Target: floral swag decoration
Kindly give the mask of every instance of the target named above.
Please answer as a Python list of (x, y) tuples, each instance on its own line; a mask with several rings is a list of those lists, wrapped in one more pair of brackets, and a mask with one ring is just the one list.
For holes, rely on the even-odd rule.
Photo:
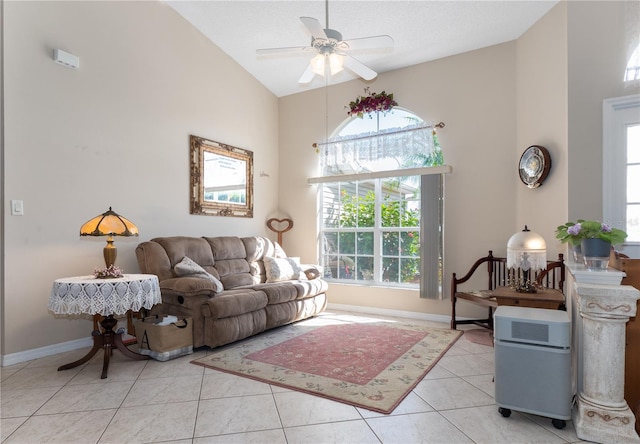
[(387, 94), (384, 90), (380, 93), (370, 92), (368, 87), (364, 89), (365, 95), (363, 96), (358, 96), (355, 101), (350, 102), (347, 108), (350, 110), (346, 113), (350, 116), (355, 116), (362, 118), (367, 113), (371, 119), (373, 112), (381, 112), (385, 114), (398, 104), (393, 97), (393, 93)]

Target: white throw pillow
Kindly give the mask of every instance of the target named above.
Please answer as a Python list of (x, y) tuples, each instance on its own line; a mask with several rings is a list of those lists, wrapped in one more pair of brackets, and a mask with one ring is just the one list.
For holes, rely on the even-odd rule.
[(276, 282), (290, 280), (307, 280), (307, 277), (297, 261), (291, 258), (277, 258), (265, 256), (263, 260), (266, 274), (266, 282)]
[(201, 277), (209, 280), (213, 283), (216, 288), (215, 292), (219, 293), (223, 291), (224, 289), (223, 285), (220, 280), (205, 270), (198, 264), (187, 256), (185, 256), (181, 261), (174, 266), (174, 271), (178, 277), (185, 276), (190, 276)]

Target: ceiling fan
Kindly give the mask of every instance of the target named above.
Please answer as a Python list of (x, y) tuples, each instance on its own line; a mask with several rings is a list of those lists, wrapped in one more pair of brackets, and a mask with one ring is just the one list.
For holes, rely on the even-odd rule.
[(317, 19), (309, 17), (299, 17), (303, 24), (312, 36), (311, 45), (303, 47), (288, 47), (259, 49), (255, 52), (259, 55), (268, 55), (294, 53), (304, 54), (317, 52), (297, 82), (303, 84), (311, 83), (315, 74), (327, 76), (338, 74), (344, 67), (366, 80), (371, 80), (378, 76), (376, 72), (350, 55), (347, 51), (356, 50), (379, 49), (392, 47), (394, 42), (389, 35), (381, 35), (347, 40), (343, 40), (340, 32), (329, 28), (328, 0), (326, 0), (326, 25), (324, 29)]

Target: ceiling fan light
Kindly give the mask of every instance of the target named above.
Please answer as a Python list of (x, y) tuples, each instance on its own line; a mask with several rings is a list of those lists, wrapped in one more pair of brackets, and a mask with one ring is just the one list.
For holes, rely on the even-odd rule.
[(333, 53), (328, 56), (329, 61), (330, 71), (331, 75), (334, 75), (342, 71), (343, 69), (344, 56), (340, 54), (334, 53)]
[(323, 54), (319, 54), (312, 58), (310, 62), (312, 69), (314, 73), (319, 75), (324, 76), (325, 72), (325, 57)]

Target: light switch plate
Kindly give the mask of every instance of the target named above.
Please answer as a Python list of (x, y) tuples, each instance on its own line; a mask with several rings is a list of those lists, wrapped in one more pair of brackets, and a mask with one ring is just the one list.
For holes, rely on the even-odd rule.
[(12, 200), (10, 201), (11, 205), (11, 214), (16, 216), (20, 216), (24, 215), (24, 210), (23, 201), (21, 200)]

